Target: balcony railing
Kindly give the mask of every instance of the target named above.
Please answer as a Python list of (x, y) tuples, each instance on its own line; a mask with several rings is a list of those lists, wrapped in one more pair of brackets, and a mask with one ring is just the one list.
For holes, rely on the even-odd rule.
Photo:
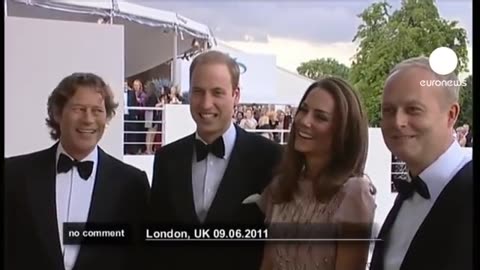
[[(125, 154), (150, 154), (163, 145), (164, 137), (163, 117), (157, 115), (163, 113), (163, 107), (125, 107), (124, 122), (124, 144)], [(290, 131), (286, 129), (246, 129), (246, 131), (260, 134), (285, 145)], [(147, 115), (153, 112), (155, 119), (148, 119)], [(149, 142), (147, 140), (147, 134), (153, 134), (153, 141), (151, 136)], [(151, 151), (147, 151), (147, 146), (152, 147)]]
[(162, 145), (163, 121), (161, 116), (163, 112), (163, 107), (124, 107), (124, 154), (152, 154), (156, 149)]

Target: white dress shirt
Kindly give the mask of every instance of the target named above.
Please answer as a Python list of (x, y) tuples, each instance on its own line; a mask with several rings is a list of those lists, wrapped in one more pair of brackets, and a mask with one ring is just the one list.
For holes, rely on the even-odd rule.
[[(222, 135), (225, 147), (225, 154), (224, 158), (219, 158), (210, 153), (207, 156), (204, 160), (197, 162), (195, 149), (193, 152), (192, 163), (192, 179), (193, 197), (196, 211), (198, 218), (202, 223), (205, 219), (215, 196), (228, 164), (230, 156), (234, 146), (236, 138), (236, 129), (232, 122), (229, 129)], [(204, 140), (196, 133), (195, 137), (206, 144)]]
[[(60, 243), (65, 267), (65, 270), (71, 270), (74, 266), (80, 249), (80, 245), (63, 245), (63, 222), (78, 222), (83, 223), (87, 222), (91, 199), (94, 187), (97, 164), (98, 156), (98, 150), (97, 147), (85, 158), (81, 161), (89, 160), (94, 162), (92, 173), (88, 180), (81, 179), (76, 166), (66, 173), (56, 173), (56, 203), (57, 219)], [(61, 153), (65, 154), (73, 160), (71, 156), (67, 154), (61, 144), (59, 142), (56, 154), (56, 161), (57, 163)]]
[(412, 197), (404, 201), (392, 226), (389, 235), (388, 245), (385, 245), (384, 270), (396, 270), (400, 269), (401, 265), (411, 243), (417, 231), (434, 204), (440, 193), (449, 182), (465, 164), (472, 160), (472, 155), (462, 150), (457, 141), (454, 141), (446, 151), (435, 161), (422, 172), (418, 176), (425, 182), (428, 187), (431, 198), (425, 199), (415, 192)]

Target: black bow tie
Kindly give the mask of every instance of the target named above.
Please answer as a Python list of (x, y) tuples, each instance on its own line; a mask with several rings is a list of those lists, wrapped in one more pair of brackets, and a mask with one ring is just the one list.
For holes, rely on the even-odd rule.
[(209, 152), (220, 158), (223, 158), (225, 154), (225, 148), (224, 144), (223, 137), (220, 137), (212, 143), (207, 145), (201, 141), (197, 139), (196, 138), (195, 145), (197, 158), (197, 162), (202, 160), (206, 158)]
[(70, 159), (69, 157), (64, 154), (60, 154), (59, 160), (57, 164), (57, 172), (59, 173), (63, 173), (67, 172), (71, 170), (73, 166), (76, 166), (78, 170), (80, 177), (85, 180), (88, 180), (92, 172), (94, 163), (93, 161), (88, 161), (78, 162), (80, 161)]
[(426, 199), (430, 199), (430, 195), (428, 187), (424, 181), (418, 176), (417, 177), (413, 177), (411, 178), (411, 182), (405, 181), (406, 180), (395, 179), (393, 183), (394, 183), (396, 189), (403, 199), (407, 199), (414, 195), (412, 193), (416, 192), (424, 198)]

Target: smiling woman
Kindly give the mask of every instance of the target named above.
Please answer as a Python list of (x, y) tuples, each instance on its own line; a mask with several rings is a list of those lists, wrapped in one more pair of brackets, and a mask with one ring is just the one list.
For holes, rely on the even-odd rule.
[[(375, 190), (370, 180), (364, 173), (368, 146), (368, 123), (361, 103), (356, 93), (348, 83), (341, 79), (331, 77), (312, 83), (301, 99), (298, 111), (295, 115), (283, 160), (279, 167), (277, 176), (264, 192), (259, 204), (265, 213), (268, 224), (270, 228), (278, 224), (292, 224), (286, 233), (297, 240), (308, 232), (309, 240), (316, 241), (320, 239), (335, 239), (323, 245), (313, 245), (306, 243), (300, 243), (289, 245), (270, 244), (266, 249), (262, 269), (278, 269), (283, 264), (292, 264), (292, 269), (318, 269), (319, 264), (324, 266), (320, 269), (365, 269), (368, 255), (370, 233), (376, 207), (374, 198)], [(354, 239), (362, 241), (354, 244), (340, 240)], [(314, 233), (309, 230), (310, 225), (322, 229)]]

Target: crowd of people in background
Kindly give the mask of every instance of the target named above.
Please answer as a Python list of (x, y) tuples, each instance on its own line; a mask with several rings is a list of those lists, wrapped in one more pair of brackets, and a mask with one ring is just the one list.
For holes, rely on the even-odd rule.
[[(244, 129), (253, 132), (257, 132), (261, 135), (274, 141), (283, 144), (287, 142), (288, 138), (288, 131), (290, 130), (295, 109), (289, 105), (281, 106), (277, 107), (274, 105), (243, 104), (236, 107), (232, 121)], [(273, 130), (278, 130), (279, 132), (272, 132)], [(265, 129), (265, 132), (261, 131)], [(286, 132), (280, 132), (282, 130)]]
[[(162, 87), (160, 90), (153, 82), (147, 82), (145, 85), (138, 79), (129, 84), (126, 80), (124, 93), (126, 102), (124, 117), (124, 153), (129, 155), (146, 154), (150, 155), (160, 148), (162, 143), (162, 108), (164, 104), (188, 104), (187, 98), (182, 95), (179, 87)], [(258, 134), (278, 143), (285, 144), (288, 139), (288, 131), (290, 130), (292, 122), (292, 117), (295, 113), (295, 108), (289, 105), (281, 106), (261, 104), (241, 104), (236, 106), (232, 121), (242, 128), (251, 132), (257, 132)], [(134, 109), (131, 107), (147, 107), (144, 109)], [(152, 110), (145, 109), (147, 108), (157, 108)]]
[(453, 131), (453, 135), (462, 147), (472, 147), (473, 145), (473, 139), (472, 132), (469, 125), (467, 124), (463, 124), (465, 125), (459, 126)]
[[(183, 96), (180, 88), (176, 86), (170, 87), (162, 86), (160, 87), (151, 81), (148, 82), (144, 85), (140, 80), (136, 79), (130, 85), (126, 80), (124, 92), (126, 103), (124, 118), (125, 122), (124, 127), (125, 132), (124, 136), (125, 148), (124, 153), (132, 155), (137, 154), (152, 154), (162, 145), (162, 109), (156, 109), (150, 110), (146, 109), (130, 109), (134, 107), (162, 108), (164, 104), (188, 104), (188, 98)], [(244, 129), (256, 133), (280, 144), (285, 144), (288, 140), (289, 131), (292, 124), (293, 115), (295, 115), (295, 108), (289, 105), (280, 106), (272, 104), (240, 104), (235, 107), (235, 112), (232, 117), (232, 121)], [(472, 147), (473, 144), (472, 133), (468, 124), (465, 124), (453, 130), (453, 135), (462, 147)]]
[(124, 114), (124, 140), (125, 144), (124, 151), (125, 154), (153, 154), (162, 143), (162, 138), (161, 134), (162, 128), (162, 109), (132, 109), (132, 107), (161, 108), (165, 104), (181, 104), (187, 101), (182, 95), (179, 87), (175, 86), (171, 87), (165, 86), (160, 86), (151, 81), (144, 84), (136, 78), (131, 85), (126, 81), (124, 87), (124, 98), (126, 107)]

